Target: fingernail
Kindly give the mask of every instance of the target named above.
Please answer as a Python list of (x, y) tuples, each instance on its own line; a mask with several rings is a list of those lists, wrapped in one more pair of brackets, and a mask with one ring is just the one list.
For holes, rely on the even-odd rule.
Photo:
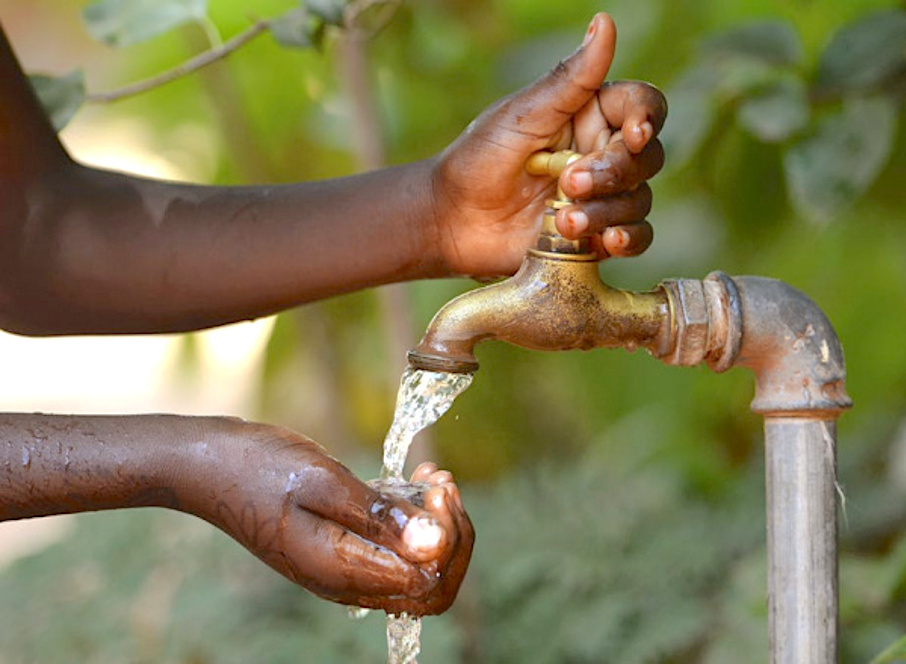
[(583, 47), (588, 45), (593, 39), (597, 28), (596, 19), (592, 19), (591, 23), (590, 23), (583, 41), (582, 44)]
[(628, 233), (620, 229), (613, 227), (608, 227), (604, 233), (603, 239), (605, 247), (607, 247), (609, 251), (615, 249), (623, 249), (628, 241), (629, 239)]
[(588, 229), (589, 221), (587, 214), (580, 210), (574, 210), (567, 213), (567, 218), (571, 232), (575, 235), (580, 235)]
[(573, 195), (581, 195), (591, 191), (593, 184), (592, 174), (587, 171), (576, 171), (569, 175), (569, 180)]
[(443, 530), (439, 524), (432, 518), (420, 517), (415, 517), (408, 522), (403, 532), (402, 539), (407, 548), (412, 551), (422, 551), (434, 549), (440, 544), (443, 536)]
[(645, 146), (654, 134), (653, 128), (650, 122), (645, 121), (631, 128), (633, 140), (633, 145), (629, 147), (632, 152), (640, 152)]

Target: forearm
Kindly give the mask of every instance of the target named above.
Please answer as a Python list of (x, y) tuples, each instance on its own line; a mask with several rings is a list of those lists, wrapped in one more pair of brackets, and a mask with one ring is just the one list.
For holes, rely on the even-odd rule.
[(199, 452), (192, 447), (204, 445), (209, 432), (202, 424), (213, 419), (157, 415), (119, 417), (95, 416), (68, 416), (33, 414), (1, 414), (0, 419), (0, 521), (46, 515), (142, 506), (157, 506), (185, 509), (185, 504), (192, 501), (186, 495), (187, 459)]
[(278, 186), (210, 187), (158, 182), (75, 166), (59, 170), (29, 191), (27, 215), (11, 222), (23, 230), (7, 236), (19, 239), (8, 264), (7, 301), (0, 314), (4, 328), (28, 334), (163, 332), (191, 330), (261, 316), (298, 304), (373, 285), (443, 275), (428, 221), (432, 213), (431, 162), (422, 162), (338, 180)]
[(148, 180), (79, 166), (65, 154), (0, 29), (0, 242), (0, 328), (25, 334), (120, 333), (186, 331), (269, 314), (294, 305), (369, 286), (447, 274), (434, 237), (433, 163), (422, 162), (347, 178), (294, 185), (231, 187), (196, 186)]

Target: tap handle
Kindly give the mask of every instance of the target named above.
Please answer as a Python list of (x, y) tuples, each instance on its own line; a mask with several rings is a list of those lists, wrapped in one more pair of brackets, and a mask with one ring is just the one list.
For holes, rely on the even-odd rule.
[[(597, 260), (597, 256), (592, 252), (588, 238), (571, 240), (561, 236), (556, 227), (555, 218), (557, 209), (572, 204), (572, 200), (564, 194), (558, 185), (556, 197), (546, 201), (547, 208), (542, 218), (541, 229), (534, 248), (541, 251), (560, 254), (569, 254)], [(532, 154), (526, 162), (525, 169), (531, 175), (558, 178), (568, 166), (584, 155), (571, 150), (539, 151)]]
[(532, 175), (542, 176), (546, 175), (551, 177), (558, 178), (567, 166), (584, 156), (579, 153), (571, 150), (561, 150), (553, 152), (545, 150), (534, 152), (527, 160), (525, 167), (527, 172)]

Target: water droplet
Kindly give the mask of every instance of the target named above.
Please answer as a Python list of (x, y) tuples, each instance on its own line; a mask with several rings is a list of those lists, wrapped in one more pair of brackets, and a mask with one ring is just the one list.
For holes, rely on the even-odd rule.
[(22, 467), (27, 469), (30, 465), (30, 450), (26, 447), (22, 447)]

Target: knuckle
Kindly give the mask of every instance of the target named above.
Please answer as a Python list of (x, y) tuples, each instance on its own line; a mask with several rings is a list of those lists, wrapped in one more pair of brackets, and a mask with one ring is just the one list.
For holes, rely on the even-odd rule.
[(555, 79), (562, 79), (568, 77), (569, 73), (569, 69), (568, 64), (566, 60), (561, 60), (550, 70), (550, 76)]
[(595, 170), (594, 175), (595, 186), (598, 191), (602, 193), (611, 193), (619, 189), (625, 180), (627, 168), (622, 164), (615, 160), (611, 160), (605, 167)]

